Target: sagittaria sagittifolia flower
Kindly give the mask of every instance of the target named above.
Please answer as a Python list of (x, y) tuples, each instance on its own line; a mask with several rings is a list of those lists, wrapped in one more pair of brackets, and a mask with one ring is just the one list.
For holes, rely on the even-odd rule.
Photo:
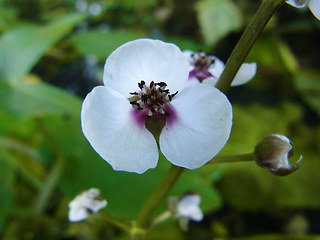
[[(232, 124), (232, 107), (225, 95), (217, 89), (200, 84), (186, 87), (189, 71), (189, 64), (183, 53), (176, 45), (158, 40), (146, 39), (139, 39), (127, 43), (116, 49), (107, 59), (104, 70), (104, 86), (97, 86), (87, 95), (82, 105), (81, 118), (81, 123), (84, 134), (96, 152), (112, 166), (114, 170), (120, 170), (141, 173), (156, 166), (159, 158), (159, 147), (163, 154), (172, 164), (190, 169), (198, 168), (206, 163), (218, 153), (228, 140)], [(151, 131), (153, 125), (157, 125), (159, 121), (163, 123), (158, 135)]]
[[(224, 70), (225, 66), (223, 62), (220, 59), (213, 55), (210, 55), (204, 52), (196, 52), (189, 50), (184, 50), (183, 53), (187, 58), (189, 62), (189, 81), (194, 83), (201, 82), (209, 84), (215, 86), (221, 75)], [(237, 86), (242, 85), (246, 83), (252, 79), (255, 75), (257, 70), (257, 64), (254, 62), (250, 63), (243, 63), (237, 73), (232, 82), (231, 86)]]

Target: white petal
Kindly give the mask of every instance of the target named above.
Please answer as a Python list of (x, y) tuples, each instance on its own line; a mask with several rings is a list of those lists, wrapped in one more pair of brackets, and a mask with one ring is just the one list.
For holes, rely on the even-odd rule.
[(75, 222), (85, 220), (89, 215), (88, 211), (86, 211), (88, 210), (82, 207), (77, 207), (79, 208), (71, 208), (69, 211), (68, 218), (70, 222)]
[(215, 86), (218, 80), (218, 79), (212, 77), (208, 77), (210, 78), (207, 78), (202, 81), (202, 84), (207, 84), (212, 86), (213, 88)]
[(294, 7), (301, 8), (306, 6), (307, 2), (306, 0), (290, 0), (286, 1), (287, 3)]
[(232, 123), (232, 108), (230, 103), (224, 94), (214, 87), (209, 87), (205, 84), (199, 84), (185, 88), (173, 99), (171, 103), (177, 114), (177, 119), (171, 125), (166, 124), (160, 136), (160, 148), (165, 157), (173, 164), (190, 169), (198, 168), (207, 162), (219, 152), (225, 144), (229, 137)]
[(188, 78), (189, 72), (189, 62), (179, 48), (175, 45), (170, 43), (166, 43), (159, 40), (145, 39), (138, 39), (125, 44), (116, 49), (107, 59), (104, 70), (104, 84), (116, 90), (128, 98), (130, 95), (129, 93), (138, 90), (138, 82), (144, 80), (148, 85), (151, 81), (158, 82), (166, 82), (169, 90), (173, 93), (183, 88)]
[(236, 86), (241, 85), (246, 83), (254, 77), (256, 73), (257, 68), (257, 64), (255, 62), (253, 63), (243, 63), (235, 77), (231, 85), (232, 86)]
[(199, 195), (193, 194), (184, 196), (183, 197), (179, 202), (177, 208), (178, 216), (185, 217), (189, 218), (193, 220), (198, 221), (202, 220), (203, 216), (202, 212), (199, 206), (200, 202), (201, 199)]
[(209, 69), (208, 70), (213, 76), (215, 79), (219, 79), (224, 69), (225, 65), (220, 59), (214, 56), (210, 56), (213, 60), (214, 58), (214, 63), (210, 65)]
[(84, 202), (84, 206), (88, 209), (89, 209), (93, 212), (97, 212), (101, 209), (107, 206), (107, 202), (108, 201), (104, 200), (91, 199), (91, 200), (86, 202), (85, 204)]
[(111, 88), (99, 86), (94, 88), (86, 97), (82, 105), (81, 118), (82, 129), (86, 137), (96, 152), (112, 166), (116, 170), (122, 170), (131, 172), (142, 173), (151, 168), (156, 166), (158, 158), (158, 151), (156, 141), (150, 132), (143, 126), (139, 126), (136, 122), (131, 113), (132, 107), (126, 98)]
[(198, 206), (200, 203), (201, 199), (199, 195), (193, 194), (188, 194), (190, 195), (183, 196), (181, 200), (179, 201), (178, 206), (178, 211), (179, 213), (183, 213), (185, 209), (189, 209), (187, 208), (194, 206)]
[(195, 52), (191, 50), (184, 50), (182, 51), (185, 56), (186, 57), (188, 58), (186, 59), (192, 59), (192, 56)]
[(310, 10), (317, 19), (320, 20), (320, 0), (311, 0), (309, 3), (309, 8)]

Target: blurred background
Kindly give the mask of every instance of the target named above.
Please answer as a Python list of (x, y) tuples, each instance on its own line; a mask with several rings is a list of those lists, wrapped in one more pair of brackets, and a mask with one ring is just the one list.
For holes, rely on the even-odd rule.
[[(246, 26), (259, 6), (260, 1), (248, 0), (116, 0), (93, 1), (79, 0), (0, 0), (0, 218), (0, 238), (6, 240), (18, 239), (29, 240), (56, 239), (129, 239), (126, 234), (106, 223), (96, 214), (84, 222), (68, 223), (68, 202), (83, 190), (92, 187), (100, 188), (108, 202), (107, 211), (116, 216), (134, 219), (146, 198), (161, 179), (170, 165), (161, 156), (158, 166), (142, 175), (113, 171), (109, 165), (95, 153), (83, 135), (80, 126), (80, 113), (82, 100), (93, 87), (102, 83), (103, 66), (108, 55), (116, 48), (127, 41), (143, 37), (160, 39), (177, 44), (182, 49), (201, 50), (217, 56), (225, 62)], [(251, 162), (220, 164), (206, 166), (194, 171), (186, 171), (171, 194), (177, 196), (188, 190), (196, 191), (202, 195), (202, 208), (206, 214), (205, 219), (200, 223), (191, 222), (187, 233), (180, 229), (176, 220), (170, 220), (161, 224), (150, 233), (149, 239), (320, 239), (320, 87), (320, 23), (307, 8), (298, 10), (284, 3), (258, 39), (246, 61), (258, 63), (257, 76), (246, 85), (232, 88), (228, 94), (234, 110), (234, 123), (230, 139), (219, 156), (252, 152), (255, 145), (268, 133), (279, 133), (287, 135), (293, 141), (295, 154), (291, 161), (296, 161), (301, 153), (305, 156), (301, 169), (286, 177), (275, 176)]]

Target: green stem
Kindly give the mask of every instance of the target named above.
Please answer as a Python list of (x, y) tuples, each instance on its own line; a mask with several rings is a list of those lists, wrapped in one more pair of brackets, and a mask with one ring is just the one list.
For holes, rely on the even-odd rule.
[(284, 0), (263, 0), (263, 1), (253, 18), (243, 33), (241, 37), (230, 56), (226, 64), (225, 68), (216, 85), (216, 88), (225, 93), (228, 91), (234, 78), (238, 71), (248, 54), (251, 49), (257, 38), (276, 10), (280, 7)]
[(155, 210), (168, 195), (175, 184), (178, 180), (184, 169), (180, 167), (172, 165), (171, 167), (165, 176), (162, 181), (154, 191), (152, 195), (150, 195), (141, 209), (138, 216), (137, 220), (136, 225), (133, 229), (132, 234), (132, 239), (143, 239), (146, 233), (145, 229), (149, 226), (152, 215)]
[(154, 219), (151, 225), (151, 228), (154, 227), (159, 224), (163, 222), (173, 216), (171, 212), (167, 210), (167, 211), (164, 212), (158, 216)]
[(17, 158), (18, 157), (12, 156), (12, 154), (10, 152), (5, 149), (0, 148), (1, 154), (1, 159), (3, 159), (8, 165), (9, 166), (15, 169), (19, 170), (23, 177), (33, 185), (37, 190), (41, 190), (43, 186), (43, 183), (31, 172), (23, 165), (20, 162)]
[(100, 214), (100, 216), (105, 220), (111, 224), (120, 228), (125, 231), (129, 232), (131, 228), (132, 224), (128, 221), (115, 217), (111, 215), (107, 212), (106, 211), (102, 211), (98, 213)]
[(223, 156), (217, 156), (215, 157), (206, 164), (227, 163), (233, 162), (250, 161), (255, 161), (256, 159), (254, 153), (248, 153), (246, 154), (235, 155)]
[(15, 150), (21, 152), (26, 155), (30, 157), (31, 158), (36, 158), (37, 153), (35, 149), (28, 146), (23, 143), (20, 142), (13, 139), (6, 138), (4, 137), (0, 137), (0, 145), (3, 147), (7, 148), (11, 150)]
[(59, 154), (56, 161), (45, 182), (44, 181), (44, 186), (40, 193), (36, 202), (35, 208), (38, 213), (41, 213), (44, 209), (48, 201), (58, 182), (62, 174), (64, 167), (65, 162), (65, 158), (60, 155), (62, 154)]

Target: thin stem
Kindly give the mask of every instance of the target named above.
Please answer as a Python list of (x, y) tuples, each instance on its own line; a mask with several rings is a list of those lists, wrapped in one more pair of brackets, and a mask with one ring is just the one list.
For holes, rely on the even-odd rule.
[(230, 56), (226, 64), (225, 68), (216, 85), (218, 89), (225, 93), (228, 91), (234, 78), (238, 71), (248, 54), (260, 33), (261, 33), (267, 23), (275, 12), (281, 5), (285, 0), (263, 0), (263, 1), (253, 18), (243, 33), (241, 37)]
[(0, 148), (1, 152), (2, 159), (11, 167), (15, 169), (19, 170), (23, 177), (31, 183), (37, 190), (41, 190), (43, 186), (43, 184), (36, 176), (20, 163), (20, 161), (8, 151), (5, 150)]
[(59, 154), (57, 158), (56, 162), (49, 174), (44, 184), (42, 191), (41, 190), (35, 206), (37, 212), (41, 213), (44, 209), (48, 201), (58, 182), (62, 174), (64, 167), (65, 162), (65, 158), (60, 155), (62, 154)]
[(21, 152), (26, 155), (32, 158), (36, 158), (34, 157), (38, 154), (37, 153), (35, 149), (28, 146), (23, 143), (20, 142), (13, 139), (6, 138), (4, 137), (0, 137), (0, 144), (1, 146), (9, 149), (14, 150)]
[(145, 229), (149, 226), (152, 215), (155, 210), (168, 195), (175, 184), (178, 180), (184, 169), (178, 166), (172, 165), (162, 181), (154, 191), (152, 195), (147, 199), (145, 203), (141, 209), (137, 219), (136, 225), (132, 234), (132, 239), (143, 239), (145, 234)]
[(165, 211), (154, 219), (151, 225), (151, 228), (154, 227), (162, 222), (163, 222), (173, 216), (171, 212), (169, 211)]
[(111, 215), (107, 212), (106, 211), (103, 211), (99, 212), (101, 217), (105, 220), (111, 224), (120, 228), (125, 231), (129, 232), (132, 224), (128, 221), (115, 217)]
[(256, 159), (254, 153), (249, 153), (245, 154), (235, 155), (221, 156), (217, 156), (215, 157), (206, 164), (209, 164), (224, 163), (249, 161), (255, 161)]

